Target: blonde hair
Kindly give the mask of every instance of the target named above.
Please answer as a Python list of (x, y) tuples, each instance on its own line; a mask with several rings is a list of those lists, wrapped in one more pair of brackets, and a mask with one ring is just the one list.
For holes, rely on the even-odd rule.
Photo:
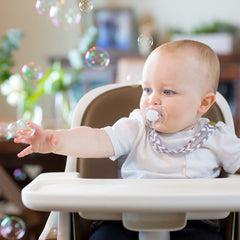
[(213, 92), (216, 93), (218, 86), (219, 82), (220, 70), (220, 65), (219, 60), (217, 56), (213, 50), (208, 46), (200, 42), (195, 41), (191, 40), (178, 40), (180, 41), (175, 41), (166, 43), (160, 46), (159, 49), (165, 49), (168, 51), (178, 51), (176, 50), (186, 51), (186, 53), (190, 51), (197, 59), (198, 60), (203, 71), (201, 72), (206, 76), (202, 75), (206, 78), (207, 84), (212, 89), (208, 89)]

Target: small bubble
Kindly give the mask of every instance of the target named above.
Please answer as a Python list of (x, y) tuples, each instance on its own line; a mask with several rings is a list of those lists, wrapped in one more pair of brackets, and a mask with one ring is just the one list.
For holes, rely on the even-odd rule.
[(145, 49), (151, 48), (153, 44), (153, 40), (152, 36), (144, 34), (141, 34), (138, 38), (137, 40), (138, 44), (139, 47), (142, 48), (147, 48)]
[(25, 172), (21, 169), (20, 168), (16, 168), (15, 170), (14, 168), (13, 175), (14, 179), (18, 181), (22, 181), (26, 180), (27, 176), (26, 172)]
[(92, 12), (93, 6), (93, 5), (91, 1), (86, 0), (82, 0), (79, 4), (79, 8), (82, 12), (89, 13), (91, 10)]
[(24, 222), (21, 218), (13, 216), (7, 216), (2, 220), (0, 228), (1, 235), (5, 238), (11, 240), (20, 239), (24, 236), (26, 229), (25, 223)]

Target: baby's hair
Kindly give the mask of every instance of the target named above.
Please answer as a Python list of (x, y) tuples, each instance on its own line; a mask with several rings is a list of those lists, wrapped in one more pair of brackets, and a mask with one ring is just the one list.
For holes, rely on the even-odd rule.
[(169, 42), (160, 46), (160, 48), (166, 48), (166, 50), (170, 50), (174, 51), (179, 49), (189, 51), (197, 57), (202, 67), (202, 69), (206, 69), (205, 75), (206, 79), (210, 85), (212, 89), (209, 89), (215, 93), (216, 93), (218, 87), (220, 72), (220, 65), (219, 60), (215, 52), (208, 46), (207, 45), (197, 41), (189, 40), (181, 40), (177, 41)]

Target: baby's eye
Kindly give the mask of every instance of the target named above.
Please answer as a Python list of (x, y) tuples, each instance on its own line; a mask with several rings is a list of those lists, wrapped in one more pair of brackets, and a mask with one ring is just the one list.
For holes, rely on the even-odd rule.
[(145, 94), (150, 94), (152, 92), (150, 88), (144, 88), (143, 91)]
[(175, 92), (171, 90), (165, 90), (162, 92), (166, 95), (171, 95), (175, 94)]

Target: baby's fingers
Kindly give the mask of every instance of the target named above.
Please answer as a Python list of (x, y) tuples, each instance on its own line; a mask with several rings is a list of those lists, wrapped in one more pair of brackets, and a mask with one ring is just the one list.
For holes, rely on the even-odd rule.
[(17, 156), (20, 158), (21, 158), (34, 152), (32, 148), (32, 146), (29, 146), (23, 150), (19, 153), (18, 154)]
[(30, 137), (20, 136), (22, 137), (18, 137), (14, 139), (14, 142), (17, 143), (31, 144), (31, 142), (32, 142)]
[(30, 121), (29, 121), (25, 124), (27, 124), (27, 126), (35, 130), (35, 131), (39, 131), (42, 130), (42, 127)]
[(33, 136), (36, 130), (32, 128), (27, 128), (29, 129), (22, 129), (17, 131), (17, 134), (21, 136), (25, 136), (28, 137), (29, 135), (29, 137)]

